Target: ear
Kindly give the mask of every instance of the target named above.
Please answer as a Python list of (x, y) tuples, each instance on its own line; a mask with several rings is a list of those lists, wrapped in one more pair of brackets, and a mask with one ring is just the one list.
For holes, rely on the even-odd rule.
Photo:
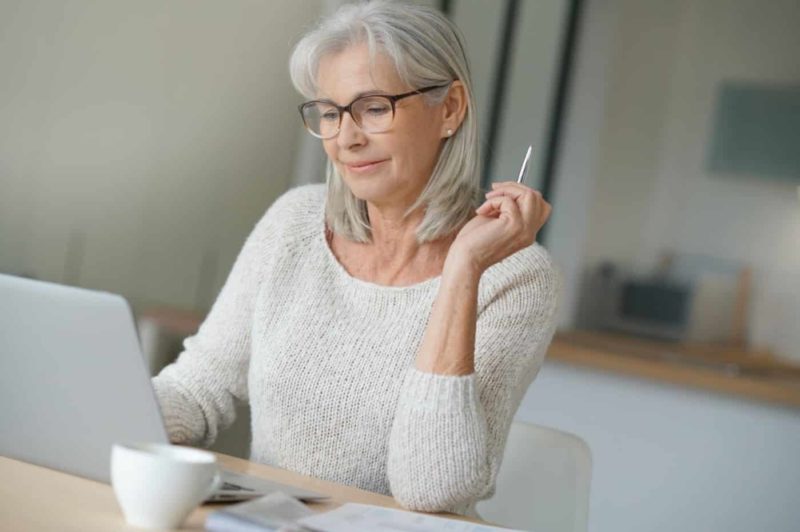
[(466, 114), (468, 102), (468, 95), (465, 87), (460, 80), (455, 80), (451, 85), (445, 98), (442, 105), (442, 129), (441, 134), (442, 138), (452, 137), (461, 125)]

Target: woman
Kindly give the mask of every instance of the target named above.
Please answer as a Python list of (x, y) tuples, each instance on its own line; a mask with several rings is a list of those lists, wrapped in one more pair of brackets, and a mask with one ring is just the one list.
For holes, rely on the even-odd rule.
[(273, 204), (249, 236), (219, 297), (196, 335), (186, 340), (180, 358), (153, 380), (172, 442), (208, 445), (234, 419), (234, 400), (249, 401), (252, 414), (251, 459), (305, 474), (394, 496), (405, 508), (427, 511), (450, 511), (473, 515), (476, 501), (491, 496), (512, 416), (539, 368), (553, 333), (560, 281), (545, 250), (534, 239), (551, 210), (539, 193), (516, 183), (496, 183), (479, 206), (478, 142), (473, 99), (464, 51), (457, 31), (440, 13), (424, 7), (378, 2), (344, 7), (299, 41), (290, 60), (293, 83), (310, 100), (300, 107), (306, 128), (321, 139), (329, 160), (327, 184), (291, 189)]

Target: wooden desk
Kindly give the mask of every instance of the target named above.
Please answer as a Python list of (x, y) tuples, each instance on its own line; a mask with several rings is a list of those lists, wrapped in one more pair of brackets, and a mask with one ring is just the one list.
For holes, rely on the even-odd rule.
[[(139, 531), (143, 530), (126, 524), (110, 485), (90, 480), (0, 456), (0, 478), (4, 479), (0, 487), (0, 531), (50, 530), (83, 532), (124, 530)], [(283, 470), (225, 455), (217, 454), (221, 464), (226, 468), (313, 490), (331, 496), (330, 500), (309, 505), (312, 509), (321, 511), (330, 510), (346, 502), (357, 502), (393, 508), (400, 508), (393, 498), (358, 489), (304, 476)], [(219, 504), (206, 504), (192, 512), (181, 530), (203, 530), (206, 514), (223, 506)], [(447, 513), (441, 516), (479, 522)]]

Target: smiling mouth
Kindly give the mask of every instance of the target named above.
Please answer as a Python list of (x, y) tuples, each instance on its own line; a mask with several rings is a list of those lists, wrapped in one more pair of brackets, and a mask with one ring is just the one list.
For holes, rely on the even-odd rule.
[(383, 163), (388, 160), (379, 160), (365, 163), (355, 164), (347, 164), (345, 165), (349, 171), (360, 173), (365, 173), (373, 170)]

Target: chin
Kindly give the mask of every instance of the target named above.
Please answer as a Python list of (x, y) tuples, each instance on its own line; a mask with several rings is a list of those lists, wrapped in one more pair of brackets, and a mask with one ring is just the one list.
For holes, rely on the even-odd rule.
[(392, 181), (388, 176), (374, 175), (354, 175), (339, 171), (345, 184), (356, 198), (373, 203), (382, 203), (391, 196), (395, 191), (392, 185)]
[(345, 183), (353, 195), (358, 199), (372, 203), (384, 203), (392, 196), (390, 187), (388, 187), (386, 183), (382, 183), (375, 180), (370, 180), (362, 178), (350, 179), (345, 178)]

